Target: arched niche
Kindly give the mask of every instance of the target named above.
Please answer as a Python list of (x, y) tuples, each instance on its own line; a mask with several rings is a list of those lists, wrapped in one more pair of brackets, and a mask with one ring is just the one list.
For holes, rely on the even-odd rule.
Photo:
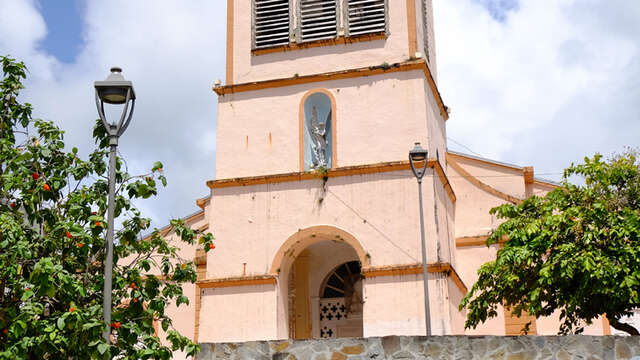
[(300, 171), (309, 171), (321, 167), (329, 169), (337, 167), (336, 130), (336, 103), (334, 95), (326, 89), (314, 89), (307, 92), (302, 98), (300, 102), (299, 118), (300, 152)]

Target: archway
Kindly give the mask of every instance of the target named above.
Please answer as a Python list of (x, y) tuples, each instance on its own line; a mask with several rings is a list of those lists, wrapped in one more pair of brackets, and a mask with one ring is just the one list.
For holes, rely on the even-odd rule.
[(361, 269), (369, 266), (369, 260), (366, 252), (355, 238), (341, 229), (329, 226), (318, 226), (299, 231), (285, 242), (274, 258), (272, 266), (278, 277), (279, 300), (278, 305), (278, 336), (300, 339), (328, 337), (326, 338), (362, 336), (362, 313), (363, 305)]

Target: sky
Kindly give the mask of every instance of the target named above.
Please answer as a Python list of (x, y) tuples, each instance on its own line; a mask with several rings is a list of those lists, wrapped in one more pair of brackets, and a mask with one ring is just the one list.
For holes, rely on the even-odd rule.
[[(597, 152), (607, 155), (640, 145), (640, 23), (640, 2), (624, 0), (433, 0), (439, 89), (446, 104), (452, 111), (446, 126), (450, 149), (524, 166), (534, 165), (537, 176), (559, 181), (563, 168)], [(112, 0), (0, 0), (0, 54), (8, 54), (25, 62), (30, 70), (22, 100), (33, 103), (36, 116), (54, 121), (66, 131), (65, 140), (86, 154), (93, 148), (91, 130), (96, 116), (92, 81), (106, 79), (110, 66), (122, 66), (124, 76), (133, 82), (138, 97), (132, 123), (121, 139), (119, 149), (132, 173), (147, 172), (156, 160), (162, 160), (169, 183), (156, 198), (136, 203), (159, 226), (166, 224), (169, 218), (185, 216), (198, 210), (194, 200), (209, 194), (204, 181), (215, 178), (215, 136), (217, 116), (217, 97), (210, 89), (216, 79), (224, 79), (225, 60), (226, 0)]]

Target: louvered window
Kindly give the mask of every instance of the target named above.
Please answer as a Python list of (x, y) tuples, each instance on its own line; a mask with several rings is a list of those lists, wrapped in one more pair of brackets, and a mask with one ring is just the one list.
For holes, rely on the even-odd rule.
[(290, 0), (253, 0), (253, 37), (253, 48), (258, 49), (281, 45), (285, 45), (289, 43), (290, 33)]
[(337, 4), (337, 0), (299, 0), (298, 6), (299, 40), (302, 42), (335, 38), (337, 35), (338, 17)]
[(347, 24), (348, 36), (354, 36), (364, 34), (384, 32), (386, 31), (387, 13), (386, 0), (346, 0), (346, 8), (345, 17)]

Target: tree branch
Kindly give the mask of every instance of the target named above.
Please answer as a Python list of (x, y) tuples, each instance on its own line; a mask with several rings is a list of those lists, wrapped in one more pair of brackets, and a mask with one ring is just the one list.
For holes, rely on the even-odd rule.
[(609, 322), (611, 326), (617, 330), (622, 331), (634, 336), (640, 336), (640, 332), (634, 327), (628, 324), (619, 322), (617, 319), (609, 319)]

